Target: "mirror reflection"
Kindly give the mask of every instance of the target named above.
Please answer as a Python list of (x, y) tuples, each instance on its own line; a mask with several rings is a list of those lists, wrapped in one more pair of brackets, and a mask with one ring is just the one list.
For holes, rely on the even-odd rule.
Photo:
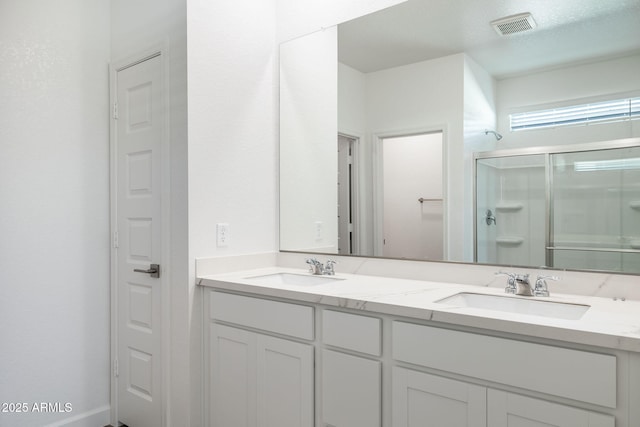
[[(508, 225), (512, 212), (507, 209), (481, 207), (474, 197), (476, 187), (486, 183), (485, 193), (494, 193), (509, 185), (475, 176), (475, 160), (481, 153), (514, 150), (537, 150), (541, 147), (610, 142), (640, 136), (639, 101), (620, 116), (565, 126), (553, 125), (536, 128), (512, 128), (511, 115), (619, 99), (638, 99), (640, 90), (640, 1), (563, 0), (549, 4), (527, 1), (510, 4), (497, 0), (470, 3), (462, 0), (412, 0), (281, 45), (281, 143), (280, 250), (533, 266), (550, 265), (546, 224), (530, 238), (543, 245), (528, 255), (511, 256), (515, 249), (493, 241), (483, 254), (478, 248), (483, 221)], [(582, 262), (587, 259), (605, 259), (612, 254), (594, 251), (559, 255), (558, 248), (555, 258), (572, 258), (566, 268), (626, 270), (610, 262)], [(624, 232), (612, 231), (618, 241), (640, 241), (640, 218), (633, 218), (633, 208)], [(521, 179), (545, 181), (547, 166), (533, 166), (534, 160)], [(591, 248), (614, 236), (591, 236), (577, 243)], [(548, 202), (543, 195), (541, 200), (527, 202), (527, 209), (546, 211)], [(535, 215), (512, 226), (534, 229)], [(602, 192), (624, 191), (614, 180)], [(636, 256), (631, 244), (623, 246), (627, 258)], [(570, 221), (567, 208), (555, 224)], [(500, 22), (502, 18), (515, 16), (516, 24)], [(509, 34), (511, 26), (532, 28)], [(557, 194), (571, 192), (569, 183), (565, 189), (555, 188)], [(502, 251), (503, 257), (489, 256)]]

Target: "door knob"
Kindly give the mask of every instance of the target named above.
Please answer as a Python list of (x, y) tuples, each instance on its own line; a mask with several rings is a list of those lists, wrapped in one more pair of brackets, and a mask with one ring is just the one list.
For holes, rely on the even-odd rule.
[(496, 224), (496, 219), (492, 211), (491, 210), (487, 210), (485, 214), (485, 221), (487, 225), (491, 225), (492, 221), (495, 226)]
[(150, 264), (150, 268), (145, 270), (146, 269), (134, 269), (134, 272), (147, 273), (153, 278), (159, 278), (160, 276), (160, 265), (158, 264)]

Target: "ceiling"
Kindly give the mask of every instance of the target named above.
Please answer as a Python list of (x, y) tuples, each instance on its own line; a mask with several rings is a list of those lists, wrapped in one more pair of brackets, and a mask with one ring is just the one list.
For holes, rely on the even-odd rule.
[[(533, 71), (557, 67), (572, 63), (589, 62), (601, 59), (640, 52), (640, 0), (409, 0), (398, 5), (339, 25), (339, 61), (365, 73), (464, 52), (497, 79)], [(538, 25), (533, 30), (508, 36), (499, 36), (490, 23), (496, 19), (529, 11)]]

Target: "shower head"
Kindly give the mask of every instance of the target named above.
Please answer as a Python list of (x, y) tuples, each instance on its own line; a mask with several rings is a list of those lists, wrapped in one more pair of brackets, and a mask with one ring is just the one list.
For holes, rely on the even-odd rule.
[(495, 131), (489, 130), (485, 130), (485, 135), (488, 135), (489, 133), (493, 134), (498, 141), (502, 139), (503, 137), (502, 135)]

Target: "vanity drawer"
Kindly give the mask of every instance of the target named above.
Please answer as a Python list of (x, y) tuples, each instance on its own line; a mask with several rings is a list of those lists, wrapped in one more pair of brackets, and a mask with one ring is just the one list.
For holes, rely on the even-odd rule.
[(324, 344), (355, 351), (375, 356), (381, 356), (381, 320), (373, 317), (352, 314), (330, 310), (324, 310), (322, 318), (322, 339)]
[(314, 312), (312, 307), (233, 294), (211, 291), (210, 296), (209, 315), (212, 320), (217, 320), (271, 332), (309, 340), (314, 340)]
[(549, 394), (612, 408), (616, 408), (616, 360), (615, 356), (481, 335), (395, 321), (392, 326), (392, 356), (395, 360), (530, 390)]

